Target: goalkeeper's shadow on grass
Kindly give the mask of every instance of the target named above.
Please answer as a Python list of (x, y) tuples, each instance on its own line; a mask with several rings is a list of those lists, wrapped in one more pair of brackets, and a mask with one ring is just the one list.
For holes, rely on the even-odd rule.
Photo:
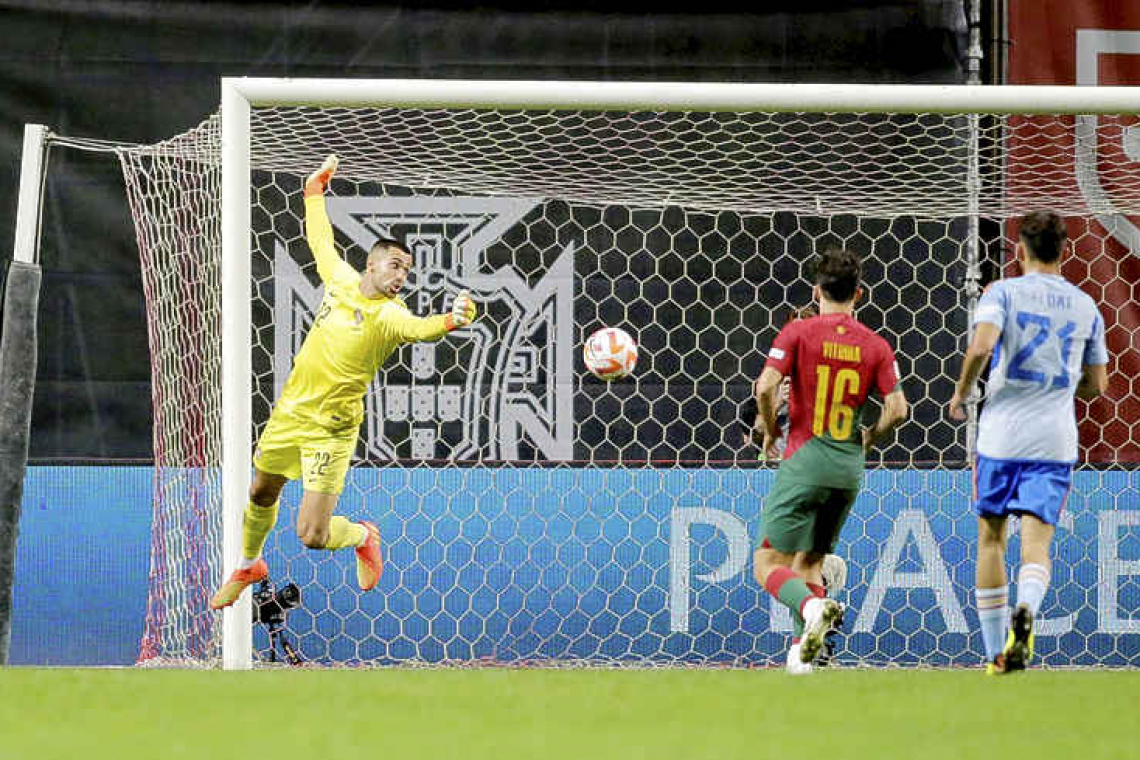
[[(284, 629), (287, 615), (289, 611), (298, 607), (301, 602), (301, 591), (295, 584), (289, 583), (278, 590), (270, 579), (267, 577), (258, 583), (253, 592), (253, 602), (252, 617), (254, 624), (260, 623), (264, 626), (269, 637), (269, 648), (268, 661), (274, 663), (282, 661), (295, 666), (305, 663)], [(280, 649), (280, 660), (277, 658)]]

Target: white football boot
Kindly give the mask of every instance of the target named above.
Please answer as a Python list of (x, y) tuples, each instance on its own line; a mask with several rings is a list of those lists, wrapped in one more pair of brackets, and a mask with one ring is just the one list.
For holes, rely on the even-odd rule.
[(813, 671), (813, 667), (810, 662), (806, 663), (801, 660), (801, 643), (793, 644), (788, 651), (786, 663), (786, 672), (790, 675), (810, 675)]
[(842, 613), (842, 608), (839, 603), (834, 600), (826, 598), (813, 597), (803, 606), (803, 612), (805, 624), (800, 647), (800, 656), (803, 663), (812, 663), (823, 648), (828, 631), (832, 628)]

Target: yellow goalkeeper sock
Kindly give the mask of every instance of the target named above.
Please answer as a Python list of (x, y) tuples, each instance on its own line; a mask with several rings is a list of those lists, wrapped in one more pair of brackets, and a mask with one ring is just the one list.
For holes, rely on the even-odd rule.
[(279, 501), (268, 507), (263, 507), (251, 502), (247, 504), (244, 515), (242, 531), (242, 554), (245, 559), (250, 560), (255, 559), (261, 556), (268, 534), (276, 524), (279, 507)]
[(330, 521), (329, 530), (329, 538), (324, 548), (330, 550), (334, 550), (347, 547), (356, 547), (362, 544), (367, 537), (367, 530), (363, 525), (349, 521), (348, 519), (340, 516), (333, 516)]

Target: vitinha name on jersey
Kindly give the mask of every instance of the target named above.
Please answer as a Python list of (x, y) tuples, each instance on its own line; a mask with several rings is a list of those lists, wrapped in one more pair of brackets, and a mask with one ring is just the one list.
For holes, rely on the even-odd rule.
[[(457, 292), (468, 289), (480, 310), (480, 319), (439, 342), (410, 345), (383, 367), (365, 398), (365, 418), (361, 438), (366, 456), (387, 459), (563, 460), (573, 458), (572, 372), (574, 244), (553, 253), (553, 262), (538, 271), (519, 271), (510, 265), (492, 269), (486, 262), (486, 251), (540, 204), (539, 200), (469, 197), (329, 197), (327, 210), (335, 230), (365, 251), (380, 237), (404, 238), (414, 256), (413, 269), (402, 296), (414, 315), (445, 312)], [(275, 253), (274, 376), (276, 390), (279, 394), (321, 299), (321, 285), (312, 283), (284, 246), (278, 243)]]

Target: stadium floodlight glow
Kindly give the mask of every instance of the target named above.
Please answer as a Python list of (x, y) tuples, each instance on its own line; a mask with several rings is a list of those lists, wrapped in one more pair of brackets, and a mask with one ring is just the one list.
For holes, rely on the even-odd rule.
[[(1032, 208), (1049, 207), (1075, 219), (1074, 242), (1098, 263), (1085, 276), (1105, 292), (1121, 277), (1113, 241), (1095, 220), (1140, 213), (1140, 168), (1130, 165), (1140, 88), (288, 79), (224, 78), (221, 116), (162, 144), (121, 151), (144, 262), (156, 379), (156, 540), (144, 657), (250, 667), (253, 655), (247, 598), (218, 625), (204, 601), (237, 557), (254, 439), (318, 299), (301, 230), (299, 181), (331, 152), (341, 157), (329, 210), (347, 254), (387, 231), (408, 236), (423, 276), (408, 291), (413, 311), (425, 310), (458, 285), (470, 288), (487, 313), (458, 350), (415, 347), (370, 390), (359, 465), (351, 474), (343, 508), (379, 512), (391, 561), (380, 590), (360, 597), (344, 584), (342, 557), (318, 563), (296, 551), (286, 510), (266, 555), (306, 596), (289, 621), (307, 661), (348, 662), (551, 659), (614, 662), (765, 662), (781, 656), (787, 621), (756, 610), (758, 591), (729, 546), (744, 547), (769, 476), (742, 447), (735, 414), (783, 313), (811, 298), (802, 266), (818, 244), (851, 245), (866, 257), (870, 293), (859, 314), (890, 337), (901, 360), (916, 418), (899, 432), (845, 542), (855, 606), (848, 656), (862, 662), (964, 663), (977, 656), (959, 606), (967, 600), (966, 439), (941, 413), (968, 320), (967, 286), (978, 287), (976, 221), (989, 220), (991, 252), (1010, 234), (1007, 221)], [(1068, 621), (1046, 608), (1061, 635), (1041, 652), (1055, 664), (1137, 663), (1137, 657), (1083, 624), (1099, 615), (1086, 597), (1086, 557), (1120, 556), (1100, 538), (1093, 513), (1077, 511), (1058, 550), (1076, 552), (1072, 571), (1057, 567), (1057, 604), (1087, 612)], [(573, 354), (593, 328), (629, 326), (642, 353), (631, 379), (605, 386), (584, 379)], [(1130, 418), (1096, 420), (1102, 460), (1125, 455)], [(677, 515), (697, 515), (683, 539), (668, 532)], [(1130, 415), (1139, 401), (1126, 390), (1114, 415)], [(1096, 195), (1079, 178), (1103, 169)], [(909, 544), (919, 544), (919, 569), (907, 568)]]

